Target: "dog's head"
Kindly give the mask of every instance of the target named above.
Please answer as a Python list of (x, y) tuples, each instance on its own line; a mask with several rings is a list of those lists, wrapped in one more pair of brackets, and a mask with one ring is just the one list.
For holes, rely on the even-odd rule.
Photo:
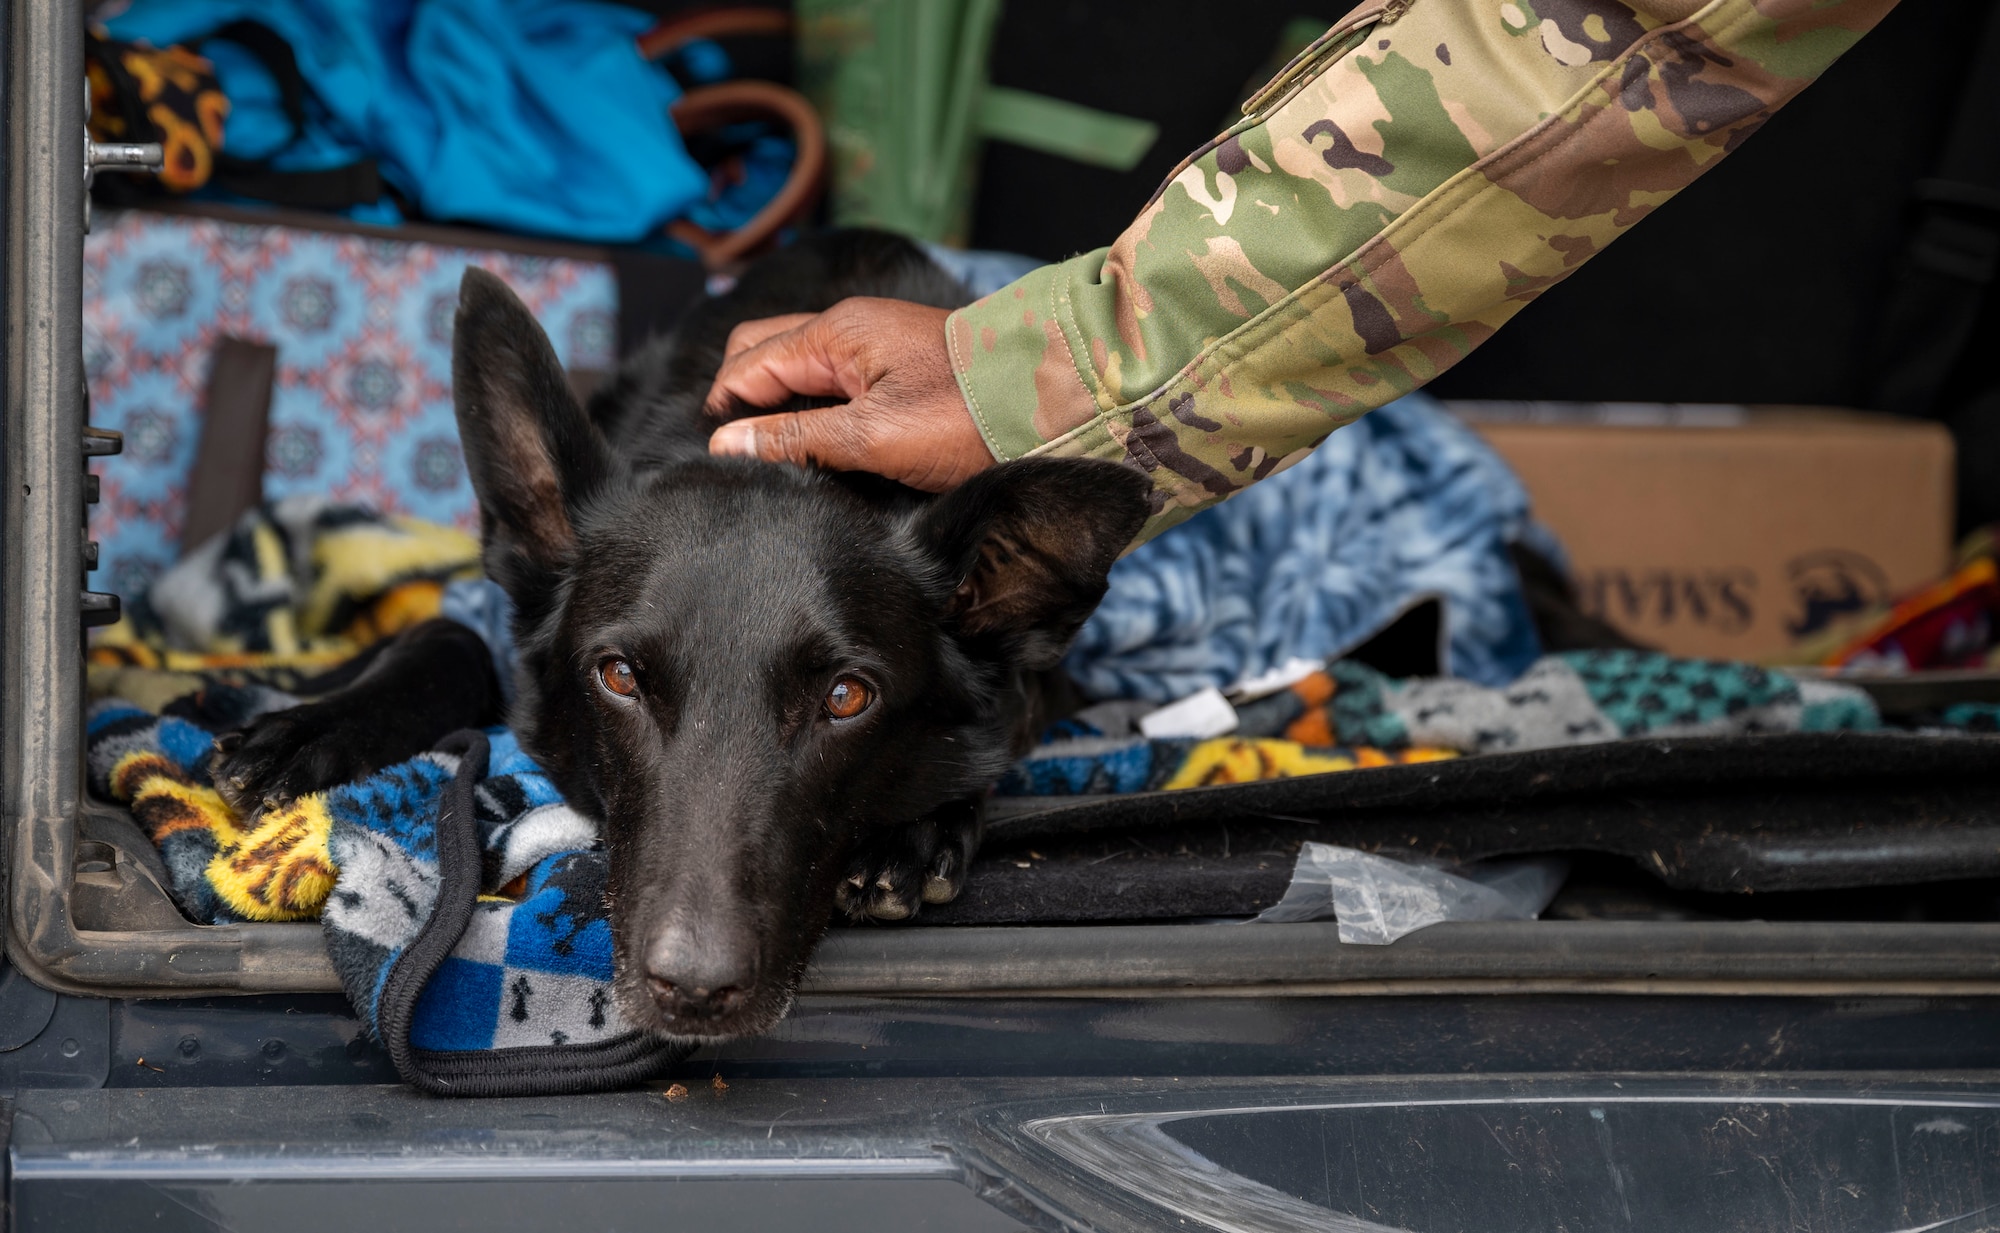
[(515, 602), (518, 688), (512, 721), (524, 744), (573, 802), (605, 824), (620, 996), (641, 1021), (673, 1035), (726, 1036), (762, 1031), (779, 1019), (832, 912), (847, 858), (873, 837), (986, 791), (1013, 755), (1025, 674), (1053, 667), (1105, 590), (1108, 569), (1146, 516), (1146, 480), (1115, 463), (1032, 459), (997, 466), (937, 500), (871, 500), (836, 477), (797, 468), (698, 456), (635, 474), (623, 465), (579, 408), (544, 333), (500, 280), (476, 269), (465, 276), (455, 332), (454, 386), (464, 450), (481, 511), (485, 568)]

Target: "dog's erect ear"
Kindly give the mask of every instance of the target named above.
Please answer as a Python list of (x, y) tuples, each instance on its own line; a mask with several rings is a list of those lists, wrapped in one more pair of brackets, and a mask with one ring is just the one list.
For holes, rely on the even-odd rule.
[(512, 594), (550, 576), (564, 564), (575, 544), (574, 515), (580, 504), (609, 478), (612, 465), (607, 445), (579, 406), (549, 340), (526, 306), (497, 276), (478, 268), (468, 268), (463, 276), (453, 342), (453, 382), (457, 420), (470, 478), (479, 503), (487, 572)]
[(992, 467), (936, 501), (918, 519), (917, 534), (957, 583), (945, 613), (957, 633), (971, 640), (990, 641), (1024, 668), (1053, 668), (1106, 591), (1108, 570), (1140, 530), (1148, 514), (1149, 481), (1136, 470), (1111, 462), (1082, 459), (1024, 459)]

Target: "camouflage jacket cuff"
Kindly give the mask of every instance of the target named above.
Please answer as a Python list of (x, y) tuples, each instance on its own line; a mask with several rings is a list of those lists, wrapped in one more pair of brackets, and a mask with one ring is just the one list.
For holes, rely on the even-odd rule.
[(953, 313), (947, 321), (947, 339), (953, 366), (969, 410), (994, 455), (1003, 462), (1029, 454), (1064, 436), (1073, 427), (1117, 406), (1113, 402), (1100, 402), (1095, 373), (1074, 363), (1072, 355), (1087, 352), (1087, 343), (1073, 351), (1070, 333), (1062, 324), (1073, 280), (1094, 281), (1108, 250), (1098, 250), (1059, 264), (1037, 268), (1007, 286)]
[(1335, 429), (1438, 376), (1533, 300), (1729, 153), (1894, 6), (1894, 0), (1516, 0), (1483, 6), (1443, 0), (1366, 0), (1246, 104), (1246, 117), (1184, 162), (1112, 247), (1038, 270), (951, 316), (946, 332), (968, 407), (998, 458), (1041, 452), (1105, 457), (1145, 469), (1156, 483), (1147, 537), (1301, 458)]

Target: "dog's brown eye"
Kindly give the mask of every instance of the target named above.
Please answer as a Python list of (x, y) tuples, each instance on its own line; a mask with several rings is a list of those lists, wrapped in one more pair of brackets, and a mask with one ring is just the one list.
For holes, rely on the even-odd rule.
[(639, 691), (636, 675), (630, 665), (622, 659), (610, 658), (600, 662), (597, 669), (600, 682), (607, 691), (622, 697), (636, 697)]
[(872, 694), (866, 685), (853, 678), (840, 678), (830, 689), (825, 700), (825, 709), (830, 716), (837, 719), (852, 718), (865, 710), (872, 700)]

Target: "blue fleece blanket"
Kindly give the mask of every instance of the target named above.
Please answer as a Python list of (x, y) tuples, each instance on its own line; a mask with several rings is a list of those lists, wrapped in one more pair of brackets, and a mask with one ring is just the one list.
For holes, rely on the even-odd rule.
[(1358, 646), (1424, 597), (1441, 599), (1445, 621), (1445, 674), (1489, 686), (1505, 685), (1542, 653), (1507, 545), (1525, 537), (1546, 553), (1553, 541), (1531, 522), (1524, 487), (1490, 447), (1425, 394), (1414, 394), (1390, 403), (1333, 434), (1304, 460), (1142, 545), (1114, 566), (1104, 602), (1082, 630), (1065, 666), (1090, 697), (1170, 700), (1276, 669), (1290, 659), (1325, 660)]

